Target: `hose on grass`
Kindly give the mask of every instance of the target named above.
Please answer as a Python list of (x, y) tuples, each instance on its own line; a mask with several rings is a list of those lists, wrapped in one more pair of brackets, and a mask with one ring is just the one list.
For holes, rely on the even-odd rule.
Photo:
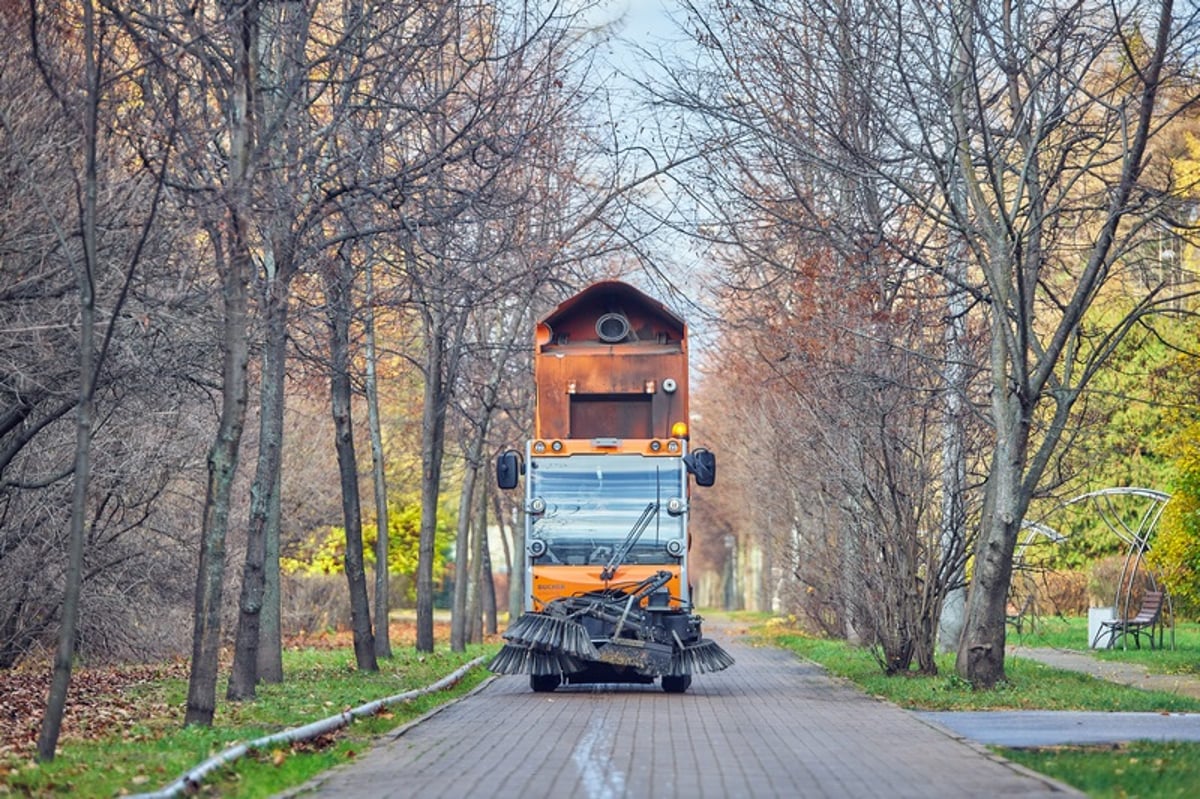
[(319, 721), (232, 746), (199, 764), (159, 791), (133, 795), (133, 799), (171, 799), (198, 788), (208, 774), (243, 757), (248, 753), (279, 744), (289, 744), (312, 739), (350, 724), (353, 720), (373, 715), (385, 707), (404, 702), (451, 687), (463, 678), (470, 670), (483, 663), (485, 657), (479, 657), (467, 663), (442, 679), (428, 686), (370, 702)]

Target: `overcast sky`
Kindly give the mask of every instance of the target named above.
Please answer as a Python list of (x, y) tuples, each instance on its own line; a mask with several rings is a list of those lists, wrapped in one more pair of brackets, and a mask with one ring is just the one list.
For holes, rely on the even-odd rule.
[(588, 16), (596, 25), (620, 21), (622, 35), (635, 39), (660, 37), (670, 34), (671, 26), (667, 10), (678, 5), (674, 2), (666, 2), (662, 0), (600, 0)]
[[(645, 54), (661, 55), (668, 62), (691, 46), (675, 21), (685, 19), (678, 0), (559, 0), (569, 8), (586, 9), (581, 19), (581, 29), (590, 29), (603, 38), (598, 51), (603, 63), (595, 64), (591, 76), (602, 83), (612, 108), (608, 110), (618, 128), (617, 134), (627, 148), (635, 143), (655, 150), (660, 145), (646, 102), (635, 82), (652, 76), (656, 65)], [(699, 350), (706, 338), (705, 299), (702, 289), (705, 258), (696, 251), (693, 242), (662, 228), (656, 236), (656, 259), (662, 277), (648, 280), (631, 274), (629, 280), (665, 303), (687, 320), (693, 339), (693, 351)], [(664, 192), (673, 191), (670, 179), (659, 184)], [(647, 160), (641, 167), (649, 171), (653, 165)], [(660, 164), (664, 157), (661, 153), (654, 160)]]

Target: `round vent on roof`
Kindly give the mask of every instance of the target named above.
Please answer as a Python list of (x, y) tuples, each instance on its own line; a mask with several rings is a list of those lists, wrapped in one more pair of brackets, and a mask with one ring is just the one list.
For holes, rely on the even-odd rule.
[(596, 332), (601, 342), (608, 343), (616, 343), (621, 341), (628, 335), (630, 328), (629, 320), (622, 314), (613, 312), (602, 315), (596, 322)]

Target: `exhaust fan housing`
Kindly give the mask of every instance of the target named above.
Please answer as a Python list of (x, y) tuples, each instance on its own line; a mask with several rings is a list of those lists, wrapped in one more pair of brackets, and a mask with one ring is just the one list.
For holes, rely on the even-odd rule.
[(629, 332), (630, 326), (628, 319), (622, 314), (614, 312), (609, 312), (599, 317), (596, 323), (596, 332), (599, 339), (605, 343), (617, 343), (625, 339)]

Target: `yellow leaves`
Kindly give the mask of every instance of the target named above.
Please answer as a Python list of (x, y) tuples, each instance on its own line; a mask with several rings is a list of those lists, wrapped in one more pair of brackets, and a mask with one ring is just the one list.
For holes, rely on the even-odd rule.
[(329, 574), (340, 573), (344, 566), (345, 538), (344, 529), (336, 527), (328, 527), (308, 534), (302, 544), (296, 547), (294, 556), (280, 558), (281, 571), (286, 574)]
[(1187, 156), (1179, 156), (1172, 160), (1177, 176), (1176, 185), (1184, 189), (1184, 195), (1197, 196), (1200, 192), (1200, 149), (1200, 137), (1191, 132), (1187, 132), (1182, 135)]
[[(338, 526), (329, 526), (310, 531), (300, 543), (292, 547), (289, 555), (280, 557), (281, 570), (286, 574), (318, 575), (343, 573), (345, 558), (345, 529)], [(419, 500), (414, 498), (404, 503), (393, 501), (389, 503), (389, 569), (392, 574), (416, 574), (421, 512)], [(435, 575), (440, 577), (445, 567), (448, 550), (454, 534), (455, 514), (449, 508), (439, 508), (437, 524), (434, 567)], [(377, 538), (377, 526), (371, 523), (363, 525), (363, 541), (367, 564), (374, 564), (374, 549)]]
[(287, 753), (280, 749), (276, 749), (271, 752), (270, 760), (273, 765), (277, 767), (282, 766), (286, 761), (288, 756)]
[(1181, 431), (1175, 440), (1174, 452), (1177, 477), (1177, 482), (1172, 498), (1165, 508), (1148, 557), (1149, 562), (1161, 572), (1163, 581), (1172, 594), (1177, 611), (1185, 612), (1200, 606), (1200, 572), (1196, 569), (1200, 562), (1200, 448), (1197, 444), (1197, 437), (1200, 433), (1200, 425), (1193, 424)]

